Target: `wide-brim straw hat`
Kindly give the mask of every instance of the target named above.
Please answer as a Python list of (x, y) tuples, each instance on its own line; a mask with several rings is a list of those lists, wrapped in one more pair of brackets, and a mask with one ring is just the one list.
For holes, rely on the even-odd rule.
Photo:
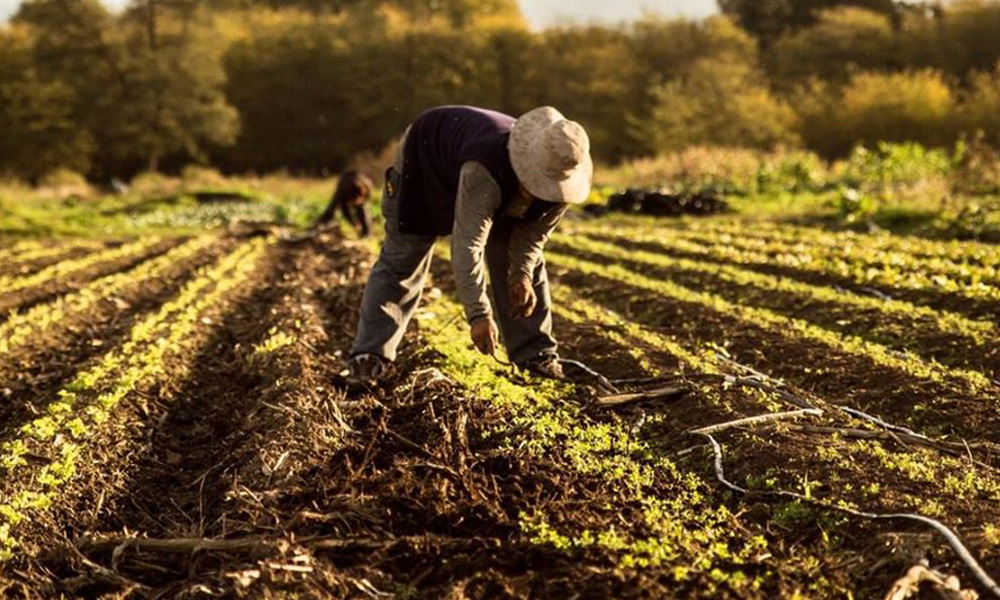
[(589, 196), (592, 183), (594, 166), (590, 153), (590, 140), (581, 124), (567, 120), (557, 109), (550, 107), (539, 107), (525, 114), (518, 119), (512, 131), (509, 146), (510, 158), (517, 177), (527, 190), (537, 198), (545, 201), (578, 204), (583, 203)]

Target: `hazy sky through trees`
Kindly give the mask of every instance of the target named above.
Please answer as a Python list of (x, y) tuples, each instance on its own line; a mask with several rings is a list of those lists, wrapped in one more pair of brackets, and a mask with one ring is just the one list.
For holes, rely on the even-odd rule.
[[(541, 27), (568, 22), (586, 22), (594, 20), (609, 21), (629, 20), (641, 16), (646, 10), (669, 16), (681, 15), (699, 17), (716, 12), (716, 0), (577, 0), (570, 2), (563, 0), (520, 0), (525, 15), (534, 26)], [(21, 0), (0, 0), (0, 19), (7, 19), (16, 9)], [(127, 0), (104, 0), (110, 7), (119, 8), (127, 4)]]

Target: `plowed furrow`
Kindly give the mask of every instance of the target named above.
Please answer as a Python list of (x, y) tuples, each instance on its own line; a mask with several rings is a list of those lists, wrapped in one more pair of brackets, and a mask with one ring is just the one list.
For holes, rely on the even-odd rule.
[[(83, 264), (72, 265), (68, 262), (61, 262), (26, 277), (13, 279), (0, 286), (0, 320), (7, 318), (11, 309), (24, 310), (38, 304), (78, 289), (97, 278), (131, 268), (149, 259), (163, 254), (183, 241), (182, 239), (168, 239), (149, 242), (137, 242), (120, 248), (86, 256)], [(106, 259), (98, 260), (103, 255)]]
[[(671, 245), (628, 240), (629, 244), (640, 250), (676, 257), (734, 266), (778, 277), (785, 277), (812, 285), (842, 289), (857, 295), (879, 298), (885, 297), (931, 308), (935, 310), (963, 315), (971, 319), (994, 321), (1000, 320), (1000, 301), (988, 298), (940, 289), (930, 286), (897, 286), (854, 276), (766, 261), (750, 260), (676, 248)], [(609, 238), (624, 242), (622, 238)]]
[(38, 272), (59, 262), (77, 259), (104, 248), (105, 244), (93, 241), (79, 241), (40, 247), (29, 251), (20, 253), (15, 256), (7, 258), (0, 257), (0, 277), (9, 280), (30, 275)]
[(58, 391), (90, 360), (121, 343), (136, 321), (165, 302), (195, 275), (198, 270), (219, 258), (232, 244), (227, 241), (213, 241), (209, 239), (190, 242), (144, 264), (150, 269), (135, 269), (96, 280), (76, 293), (71, 294), (50, 305), (39, 305), (10, 319), (0, 327), (0, 385), (6, 400), (0, 407), (0, 432), (11, 432), (54, 400)]
[(582, 258), (599, 262), (615, 261), (632, 269), (645, 270), (650, 277), (669, 280), (689, 288), (710, 292), (731, 302), (764, 308), (789, 317), (806, 321), (841, 334), (865, 339), (961, 369), (981, 370), (990, 379), (1000, 379), (1000, 334), (993, 323), (967, 319), (954, 313), (947, 313), (908, 303), (862, 296), (845, 291), (804, 284), (727, 265), (664, 255), (581, 238), (572, 241), (561, 237), (562, 245), (556, 247)]
[(869, 355), (864, 344), (851, 346), (850, 352), (835, 338), (827, 339), (799, 323), (759, 317), (765, 316), (708, 295), (679, 293), (674, 287), (626, 270), (564, 261), (553, 255), (550, 262), (570, 269), (563, 280), (582, 293), (653, 328), (659, 328), (691, 347), (714, 344), (725, 348), (742, 362), (814, 392), (831, 401), (882, 414), (899, 422), (910, 423), (926, 433), (955, 435), (959, 438), (997, 440), (996, 427), (1000, 422), (992, 385), (975, 392), (964, 380), (949, 378), (945, 373), (935, 376), (933, 370), (924, 371), (919, 364), (909, 365), (891, 354)]

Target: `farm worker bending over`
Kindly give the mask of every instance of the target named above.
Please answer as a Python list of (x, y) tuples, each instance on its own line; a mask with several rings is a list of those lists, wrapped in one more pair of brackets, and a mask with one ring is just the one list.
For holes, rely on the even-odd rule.
[[(543, 377), (562, 378), (562, 372), (552, 331), (551, 298), (543, 254), (545, 243), (570, 204), (581, 204), (589, 195), (593, 170), (586, 131), (551, 107), (537, 108), (517, 119), (497, 112), (466, 106), (446, 106), (428, 110), (409, 126), (393, 167), (387, 171), (383, 210), (386, 220), (386, 233), (379, 258), (371, 272), (363, 298), (359, 326), (350, 361), (351, 385), (367, 385), (377, 382), (390, 368), (406, 328), (419, 303), (437, 236), (452, 235), (452, 260), (458, 295), (469, 323), (473, 343), (484, 355), (493, 355), (501, 338), (513, 363)], [(492, 290), (487, 290), (487, 272)]]
[(349, 171), (341, 174), (336, 188), (327, 208), (317, 220), (314, 227), (324, 226), (330, 223), (339, 209), (350, 225), (356, 229), (360, 237), (365, 238), (371, 233), (371, 218), (368, 206), (373, 186), (371, 179), (364, 175), (354, 171)]

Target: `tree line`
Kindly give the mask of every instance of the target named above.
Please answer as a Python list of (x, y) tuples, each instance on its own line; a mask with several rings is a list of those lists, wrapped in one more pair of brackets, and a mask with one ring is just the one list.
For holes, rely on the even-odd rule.
[(948, 145), (968, 134), (1000, 146), (1000, 1), (957, 0), (947, 3), (903, 3), (884, 0), (720, 0), (722, 15), (702, 20), (647, 18), (623, 25), (574, 25), (532, 32), (511, 0), (134, 0), (118, 15), (95, 0), (27, 0), (0, 33), (0, 173), (35, 181), (58, 169), (69, 169), (101, 181), (149, 170), (174, 170), (195, 162), (231, 172), (325, 173), (341, 169), (360, 153), (379, 153), (422, 109), (443, 103), (470, 103), (518, 114), (540, 104), (553, 104), (589, 128), (597, 159), (610, 163), (696, 145), (756, 148), (805, 147), (830, 158), (843, 155), (858, 143), (913, 140), (930, 145)]

